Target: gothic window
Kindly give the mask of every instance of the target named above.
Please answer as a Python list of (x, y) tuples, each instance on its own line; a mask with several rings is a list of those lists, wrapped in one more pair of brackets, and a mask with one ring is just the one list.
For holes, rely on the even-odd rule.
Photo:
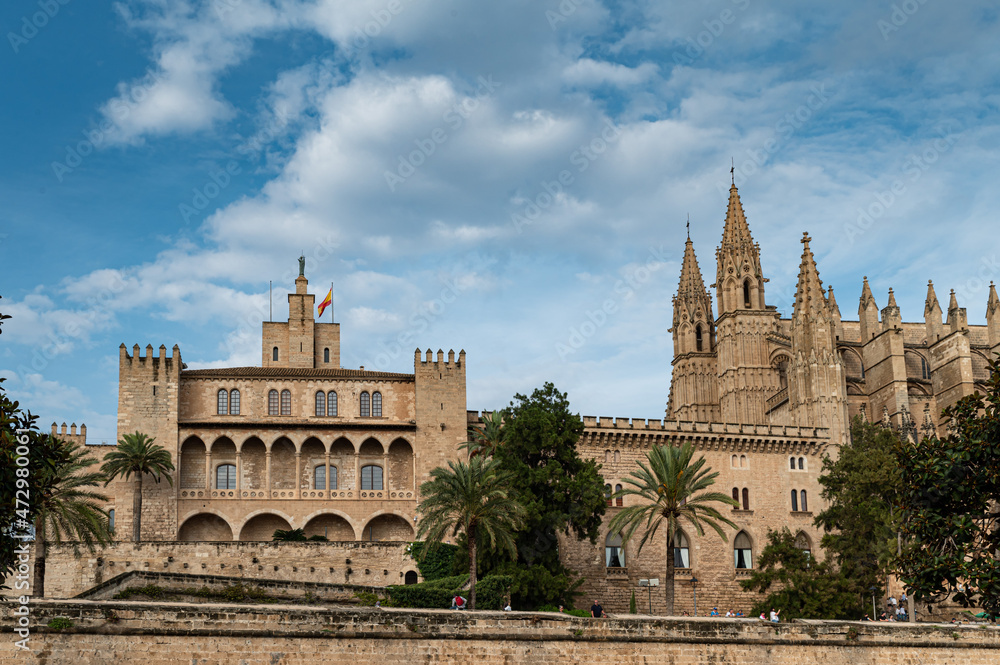
[(800, 470), (804, 470), (804, 468), (805, 462), (804, 457), (799, 457), (798, 460), (798, 469)]
[(220, 415), (228, 415), (228, 391), (223, 389), (218, 391), (217, 399), (218, 397), (217, 414)]
[(240, 393), (237, 389), (230, 390), (230, 396), (229, 415), (240, 415)]
[(740, 455), (740, 467), (743, 468), (747, 467), (747, 459), (745, 455)]
[(744, 308), (749, 309), (751, 308), (751, 299), (750, 284), (749, 280), (744, 280), (743, 284), (743, 288)]
[(809, 540), (805, 533), (800, 531), (795, 538), (794, 545), (799, 550), (803, 551), (807, 558), (811, 558), (811, 545)]
[(697, 325), (695, 330), (696, 346), (696, 351), (700, 352), (703, 351), (703, 340), (702, 325)]
[(743, 510), (750, 510), (749, 497), (749, 492), (748, 488), (742, 488), (742, 500)]
[(926, 360), (922, 356), (920, 360), (921, 364), (921, 378), (927, 380), (931, 379), (930, 373), (929, 366)]
[(382, 417), (382, 395), (380, 391), (376, 391), (372, 393), (372, 417)]
[(734, 563), (736, 569), (750, 569), (753, 567), (752, 556), (752, 547), (750, 539), (742, 530), (736, 537), (734, 541)]
[(738, 466), (738, 459), (737, 455), (732, 455), (731, 462), (731, 466), (735, 468), (736, 467)]
[(370, 417), (370, 394), (366, 391), (361, 393), (360, 398), (360, 417)]
[(314, 482), (313, 489), (320, 490), (326, 490), (326, 465), (320, 465), (315, 467), (314, 472)]
[(109, 523), (109, 530), (113, 533), (115, 526), (115, 509), (111, 509), (108, 511)]
[(794, 488), (791, 492), (791, 508), (793, 512), (798, 512), (798, 492)]
[(604, 456), (604, 460), (605, 464), (609, 464), (611, 461), (611, 452), (610, 450), (606, 450)]
[(738, 509), (739, 500), (740, 498), (739, 493), (739, 489), (735, 487), (732, 490), (732, 496), (733, 500), (738, 503), (737, 504), (736, 509)]
[[(623, 506), (623, 496), (615, 496), (615, 505), (619, 507)], [(622, 491), (622, 484), (616, 484), (615, 489), (616, 494)]]
[(684, 532), (677, 532), (674, 543), (673, 552), (675, 568), (690, 568), (689, 544)]
[(615, 449), (614, 454), (614, 461), (617, 465), (620, 461), (620, 451)]
[(281, 415), (291, 415), (291, 395), (288, 389), (281, 391)]
[(324, 363), (329, 363), (330, 361), (330, 352), (329, 348), (324, 348)]
[(279, 360), (279, 351), (277, 346), (274, 346), (272, 352), (272, 360), (276, 362)]
[(220, 464), (216, 470), (216, 489), (224, 490), (231, 489), (236, 489), (236, 467), (232, 464)]
[(793, 455), (793, 457), (790, 457), (790, 469), (795, 471), (796, 467), (796, 459)]
[(609, 507), (613, 505), (612, 494), (612, 486), (609, 484), (605, 484), (605, 496), (607, 504)]
[(374, 465), (368, 465), (361, 468), (361, 490), (383, 490), (383, 470), (380, 466)]
[(268, 394), (268, 415), (279, 415), (279, 398), (277, 390), (270, 390)]
[(339, 489), (338, 484), (338, 469), (334, 466), (330, 466), (330, 470), (329, 487), (330, 490), (335, 490)]
[(806, 490), (801, 490), (800, 495), (801, 510), (804, 512), (808, 512), (807, 501), (807, 497)]
[(327, 396), (327, 416), (334, 417), (338, 415), (338, 404), (337, 393), (334, 391), (330, 391)]
[(621, 568), (625, 567), (625, 554), (620, 534), (609, 534), (606, 538), (606, 567), (611, 568)]
[(318, 391), (315, 395), (315, 416), (322, 417), (326, 416), (326, 394), (322, 391)]

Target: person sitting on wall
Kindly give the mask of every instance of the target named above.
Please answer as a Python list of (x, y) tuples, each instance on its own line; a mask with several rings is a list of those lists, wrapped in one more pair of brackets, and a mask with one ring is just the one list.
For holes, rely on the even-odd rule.
[(719, 615), (718, 611), (716, 607), (713, 607), (711, 612), (710, 612), (709, 616), (714, 617), (718, 617)]
[(776, 611), (772, 608), (770, 612), (770, 621), (774, 623), (780, 623), (780, 608)]
[(591, 608), (590, 609), (592, 618), (601, 618), (606, 616), (602, 607), (596, 599), (595, 599)]
[(460, 595), (456, 595), (453, 599), (451, 609), (463, 610), (466, 609), (466, 599)]

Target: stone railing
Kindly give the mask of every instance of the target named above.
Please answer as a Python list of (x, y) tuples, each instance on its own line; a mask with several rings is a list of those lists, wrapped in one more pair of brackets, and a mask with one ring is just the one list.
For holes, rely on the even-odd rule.
[(207, 498), (215, 500), (232, 499), (290, 499), (313, 500), (319, 499), (342, 500), (414, 500), (416, 493), (412, 490), (306, 490), (278, 489), (264, 490), (260, 489), (226, 490), (180, 489), (178, 495), (180, 499), (203, 500)]
[(784, 388), (773, 395), (766, 400), (767, 410), (769, 412), (777, 408), (788, 401), (788, 388)]

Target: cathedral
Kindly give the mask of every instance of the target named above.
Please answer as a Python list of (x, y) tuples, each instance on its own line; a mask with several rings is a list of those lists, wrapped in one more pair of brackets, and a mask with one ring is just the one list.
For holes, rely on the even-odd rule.
[[(664, 613), (664, 593), (647, 593), (651, 583), (662, 584), (668, 555), (675, 559), (675, 611), (705, 614), (705, 608), (748, 609), (755, 599), (738, 585), (752, 573), (769, 531), (788, 527), (800, 548), (821, 556), (813, 512), (823, 509), (819, 482), (823, 459), (848, 440), (851, 417), (878, 420), (915, 438), (942, 430), (941, 410), (977, 390), (988, 378), (987, 359), (1000, 351), (1000, 299), (991, 283), (984, 326), (970, 325), (952, 290), (946, 317), (929, 283), (923, 322), (904, 322), (891, 290), (881, 311), (865, 278), (862, 283), (857, 320), (843, 320), (832, 288), (825, 288), (805, 233), (793, 313), (787, 320), (766, 302), (764, 265), (735, 185), (731, 187), (720, 244), (716, 250), (715, 303), (704, 281), (690, 237), (685, 243), (679, 285), (673, 301), (673, 368), (664, 418), (585, 416), (579, 453), (600, 463), (608, 501), (605, 525), (627, 501), (614, 496), (651, 446), (692, 443), (718, 476), (717, 486), (739, 504), (726, 513), (735, 524), (725, 535), (681, 532), (672, 544), (652, 540), (641, 552), (605, 528), (597, 544), (559, 537), (560, 556), (584, 580), (580, 590), (612, 612), (626, 612), (633, 593), (648, 612)], [(261, 366), (190, 370), (181, 360), (180, 349), (120, 347), (118, 435), (143, 431), (169, 451), (176, 468), (175, 483), (143, 483), (142, 539), (153, 545), (130, 544), (134, 483), (112, 482), (109, 503), (120, 542), (82, 562), (67, 555), (52, 593), (77, 593), (132, 565), (178, 574), (198, 565), (202, 575), (238, 569), (241, 576), (313, 582), (381, 585), (417, 581), (419, 572), (404, 547), (415, 538), (420, 486), (434, 469), (465, 454), (458, 448), (481, 415), (466, 409), (466, 353), (415, 351), (413, 373), (393, 373), (340, 367), (340, 324), (318, 322), (302, 266), (285, 321), (262, 323)], [(308, 556), (290, 548), (262, 550), (276, 529), (299, 529), (332, 542), (308, 545)], [(59, 435), (85, 442), (85, 429), (67, 431)], [(100, 459), (107, 449), (87, 446)]]

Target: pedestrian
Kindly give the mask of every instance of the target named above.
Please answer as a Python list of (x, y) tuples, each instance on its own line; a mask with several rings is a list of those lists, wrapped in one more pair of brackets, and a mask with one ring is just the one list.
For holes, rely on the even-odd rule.
[(781, 609), (778, 609), (776, 612), (773, 607), (770, 612), (770, 621), (774, 623), (779, 623), (780, 619), (780, 615)]
[(595, 599), (591, 608), (590, 609), (592, 618), (601, 618), (605, 616), (604, 610), (597, 600)]
[(466, 599), (459, 595), (455, 595), (453, 599), (451, 609), (463, 610), (466, 609)]

